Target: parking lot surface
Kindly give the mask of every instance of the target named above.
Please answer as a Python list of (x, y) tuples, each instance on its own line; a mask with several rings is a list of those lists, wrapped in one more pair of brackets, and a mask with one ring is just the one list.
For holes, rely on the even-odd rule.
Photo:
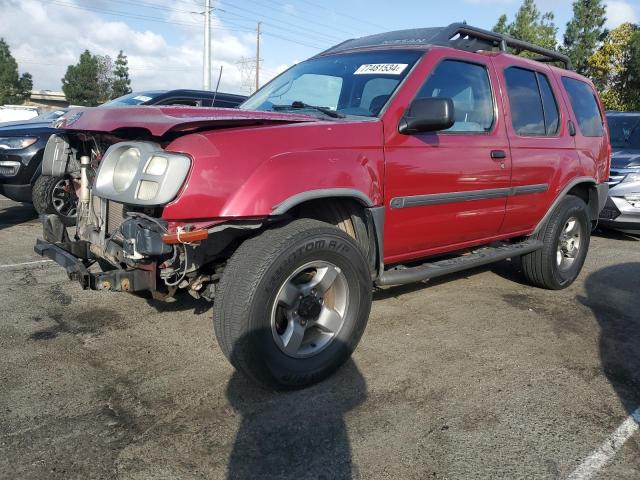
[(637, 237), (612, 233), (594, 235), (584, 271), (572, 287), (557, 293), (524, 285), (515, 262), (506, 262), (436, 281), (376, 292), (368, 328), (352, 360), (329, 380), (303, 391), (269, 394), (235, 373), (221, 353), (212, 334), (212, 305), (186, 296), (174, 303), (162, 303), (126, 294), (84, 291), (68, 280), (63, 270), (33, 254), (33, 243), (41, 231), (32, 209), (0, 198), (0, 478), (83, 478), (230, 478), (363, 479), (490, 478), (640, 478), (640, 435), (633, 420), (640, 402), (640, 242)]

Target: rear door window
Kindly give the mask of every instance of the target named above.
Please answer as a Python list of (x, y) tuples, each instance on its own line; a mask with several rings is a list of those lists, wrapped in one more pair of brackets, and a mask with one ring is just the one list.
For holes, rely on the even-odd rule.
[(444, 132), (461, 133), (483, 133), (491, 131), (494, 121), (494, 103), (488, 73), (485, 66), (478, 64), (455, 60), (445, 60), (439, 64), (418, 93), (418, 98), (443, 97), (451, 98), (454, 104), (455, 122), (453, 126)]
[(548, 80), (546, 76), (535, 71), (517, 67), (511, 67), (505, 70), (505, 76), (510, 107), (513, 127), (518, 135), (529, 136), (552, 136), (557, 133), (559, 124), (559, 116), (557, 104)]
[(537, 72), (537, 77), (540, 89), (543, 105), (545, 120), (545, 129), (546, 135), (554, 135), (558, 132), (559, 126), (559, 115), (557, 103), (547, 77)]
[(568, 77), (562, 77), (562, 82), (569, 96), (570, 102), (578, 123), (582, 135), (586, 137), (602, 137), (604, 134), (603, 120), (594, 91), (587, 83)]

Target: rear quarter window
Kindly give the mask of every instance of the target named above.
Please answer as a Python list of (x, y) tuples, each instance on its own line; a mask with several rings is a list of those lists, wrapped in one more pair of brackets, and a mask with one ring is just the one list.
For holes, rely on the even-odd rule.
[(562, 82), (569, 96), (570, 102), (581, 132), (584, 137), (602, 137), (604, 133), (603, 120), (594, 91), (587, 83), (568, 77), (562, 77)]

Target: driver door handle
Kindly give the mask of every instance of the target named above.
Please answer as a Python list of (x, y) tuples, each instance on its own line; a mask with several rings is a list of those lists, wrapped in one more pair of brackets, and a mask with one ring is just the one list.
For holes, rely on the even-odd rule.
[(506, 152), (503, 150), (492, 150), (490, 153), (491, 158), (493, 159), (502, 160), (500, 159), (505, 159), (507, 156)]

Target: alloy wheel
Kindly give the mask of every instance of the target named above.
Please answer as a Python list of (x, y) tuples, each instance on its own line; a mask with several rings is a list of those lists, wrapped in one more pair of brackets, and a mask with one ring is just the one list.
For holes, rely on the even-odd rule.
[(285, 280), (277, 292), (271, 313), (271, 329), (274, 340), (282, 352), (291, 357), (301, 358), (314, 356), (329, 346), (334, 340), (344, 325), (348, 307), (349, 289), (347, 279), (339, 267), (327, 261), (313, 261), (298, 268)]

